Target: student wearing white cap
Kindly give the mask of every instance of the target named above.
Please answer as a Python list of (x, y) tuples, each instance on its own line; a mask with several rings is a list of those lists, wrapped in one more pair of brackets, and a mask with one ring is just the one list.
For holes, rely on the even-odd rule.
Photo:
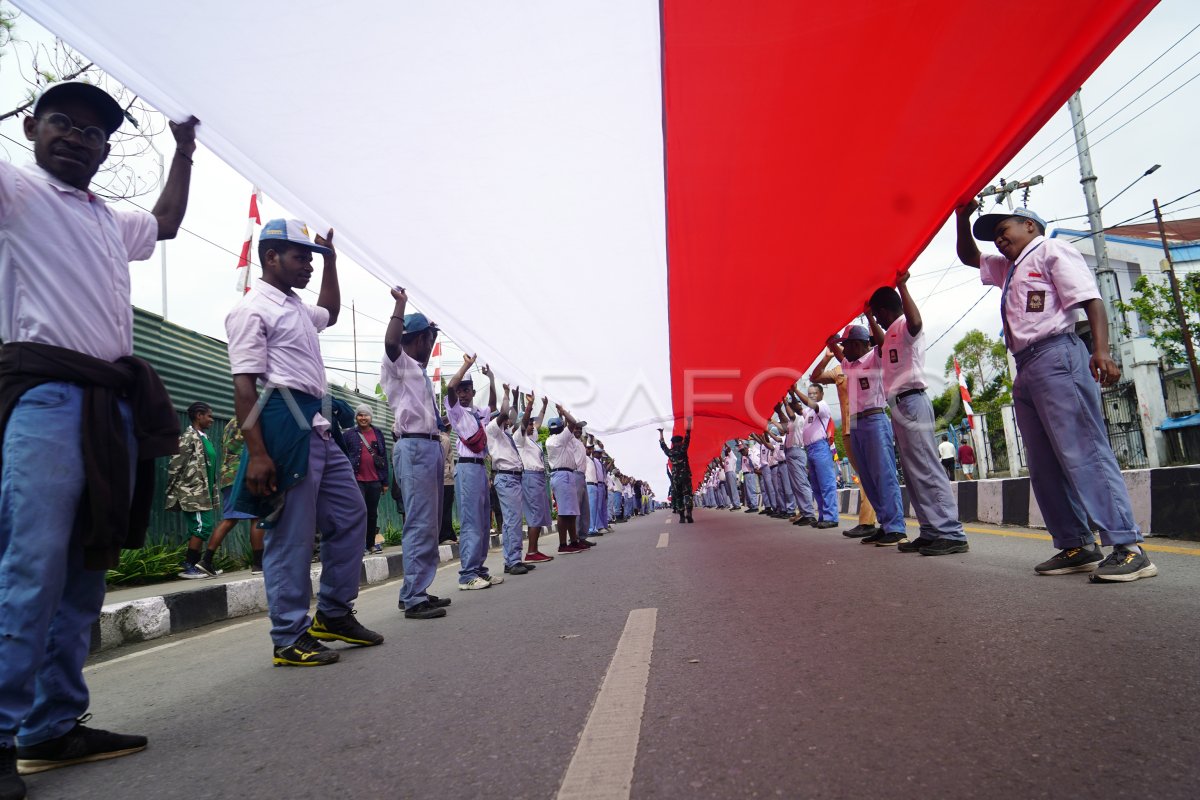
[[(1095, 581), (1127, 582), (1156, 575), (1158, 570), (1140, 546), (1144, 538), (1135, 521), (1128, 491), (1108, 439), (1100, 402), (1100, 385), (1112, 385), (1121, 374), (1109, 351), (1107, 316), (1095, 279), (1080, 253), (1064, 241), (1045, 237), (1045, 223), (1036, 213), (1024, 208), (979, 217), (971, 228), (970, 215), (978, 207), (974, 201), (957, 209), (957, 254), (964, 264), (979, 268), (982, 283), (1001, 288), (1001, 315), (1005, 342), (1017, 365), (1013, 396), (1016, 417), (1026, 449), (1030, 484), (1058, 553), (1035, 567), (1037, 574), (1052, 575), (1091, 571)], [(1073, 330), (1080, 311), (1085, 312), (1092, 336), (1092, 355)], [(971, 236), (994, 243), (1000, 255), (982, 255)], [(1099, 527), (1101, 543), (1113, 549), (1105, 558), (1096, 545), (1090, 522)]]
[(847, 379), (853, 423), (850, 440), (860, 472), (860, 478), (879, 519), (880, 532), (861, 538), (861, 543), (881, 546), (895, 546), (907, 540), (902, 501), (896, 469), (896, 458), (892, 425), (886, 413), (880, 358), (878, 352), (872, 347), (870, 334), (863, 325), (849, 325), (841, 339), (834, 334), (826, 343), (840, 363)]
[(391, 290), (395, 305), (385, 336), (381, 384), (394, 415), (393, 478), (400, 487), (404, 514), (404, 541), (402, 551), (404, 577), (398, 602), (406, 619), (432, 619), (445, 616), (451, 600), (430, 594), (428, 590), (436, 574), (438, 559), (437, 546), (442, 524), (445, 452), (441, 441), (439, 417), (431, 381), (426, 370), (440, 329), (422, 313), (406, 314), (407, 294), (403, 287)]

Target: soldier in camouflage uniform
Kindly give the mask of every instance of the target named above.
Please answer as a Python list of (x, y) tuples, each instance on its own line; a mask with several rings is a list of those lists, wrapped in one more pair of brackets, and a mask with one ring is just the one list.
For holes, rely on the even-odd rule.
[(671, 478), (671, 488), (672, 510), (680, 515), (680, 522), (692, 523), (693, 500), (692, 479), (688, 455), (692, 424), (692, 420), (689, 416), (686, 421), (685, 436), (672, 436), (671, 447), (667, 446), (664, 437), (664, 429), (659, 428), (660, 438), (660, 446), (669, 459)]
[(216, 449), (206, 433), (213, 423), (212, 408), (205, 403), (196, 401), (188, 409), (189, 425), (180, 437), (179, 451), (169, 462), (165, 509), (184, 512), (189, 539), (186, 560), (178, 577), (191, 579), (211, 577), (214, 573), (200, 567), (201, 548), (212, 534), (214, 523), (214, 509), (217, 504), (216, 496), (217, 458)]

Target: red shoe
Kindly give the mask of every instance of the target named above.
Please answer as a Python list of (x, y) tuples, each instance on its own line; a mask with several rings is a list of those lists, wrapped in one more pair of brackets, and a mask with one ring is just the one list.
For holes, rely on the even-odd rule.
[(548, 562), (554, 560), (554, 557), (543, 554), (539, 552), (530, 552), (524, 557), (524, 562), (529, 563), (539, 563)]
[(565, 545), (560, 545), (558, 548), (558, 554), (574, 554), (582, 552), (586, 552), (587, 548), (580, 545), (572, 544)]

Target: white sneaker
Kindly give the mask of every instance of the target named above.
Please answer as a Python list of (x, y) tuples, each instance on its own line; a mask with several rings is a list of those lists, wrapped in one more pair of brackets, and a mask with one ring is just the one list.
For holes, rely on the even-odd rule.
[(476, 576), (466, 583), (459, 583), (458, 586), (459, 590), (479, 590), (489, 588), (493, 584), (490, 580)]
[(487, 579), (489, 583), (493, 585), (500, 584), (504, 582), (503, 576), (499, 575), (490, 575)]

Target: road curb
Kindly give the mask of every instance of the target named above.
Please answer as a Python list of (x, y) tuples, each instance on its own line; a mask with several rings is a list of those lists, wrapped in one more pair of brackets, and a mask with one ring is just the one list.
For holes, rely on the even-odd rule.
[[(1200, 540), (1200, 467), (1184, 466), (1123, 471), (1122, 475), (1131, 499), (1136, 523), (1144, 535)], [(1046, 529), (1044, 519), (1031, 489), (1028, 477), (951, 482), (951, 486), (958, 506), (960, 521), (1020, 526)], [(842, 513), (855, 514), (859, 508), (859, 494), (857, 488), (839, 490), (839, 506)], [(912, 517), (913, 513), (906, 486), (901, 488), (905, 517)]]
[[(268, 611), (263, 576), (247, 574), (247, 578), (223, 583), (195, 582), (185, 590), (104, 605), (92, 629), (90, 652), (96, 653), (131, 643), (144, 642), (222, 621)], [(360, 586), (378, 584), (404, 576), (402, 550), (364, 557), (360, 577)], [(458, 544), (439, 545), (439, 562), (446, 563), (460, 559)], [(320, 566), (316, 564), (310, 572), (314, 596), (319, 588)], [(490, 534), (490, 549), (500, 548), (500, 534)]]

